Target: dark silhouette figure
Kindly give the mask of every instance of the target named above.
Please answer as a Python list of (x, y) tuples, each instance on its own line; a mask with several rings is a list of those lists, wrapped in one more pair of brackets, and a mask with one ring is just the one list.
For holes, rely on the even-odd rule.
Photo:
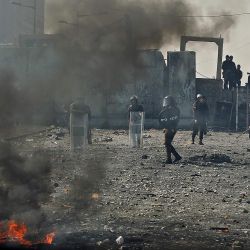
[(239, 65), (237, 65), (236, 73), (235, 74), (236, 86), (240, 87), (241, 85), (241, 81), (243, 74), (241, 70), (241, 66)]
[(136, 96), (132, 96), (130, 99), (130, 101), (131, 105), (130, 105), (128, 110), (129, 114), (130, 117), (130, 112), (144, 112), (144, 110), (143, 106), (138, 103), (138, 97)]
[(233, 56), (230, 56), (229, 59), (229, 69), (228, 73), (229, 83), (229, 90), (231, 90), (236, 87), (236, 66), (234, 62), (233, 61)]
[(229, 85), (229, 80), (230, 64), (230, 59), (229, 55), (226, 55), (226, 59), (227, 60), (223, 61), (222, 66), (224, 82), (224, 89), (228, 89)]
[[(165, 143), (164, 143), (166, 148), (167, 156), (166, 164), (170, 164), (175, 163), (181, 160), (182, 158), (177, 152), (173, 145), (172, 146), (172, 142), (177, 131), (177, 126), (179, 121), (180, 115), (180, 111), (176, 104), (175, 100), (172, 96), (168, 96), (164, 98), (163, 109), (160, 113), (159, 116), (159, 122), (161, 127), (164, 128), (165, 138)], [(173, 154), (175, 158), (175, 159), (172, 163), (172, 161), (171, 155)]]
[(203, 138), (207, 131), (207, 121), (209, 117), (209, 109), (207, 104), (206, 99), (203, 95), (199, 94), (197, 96), (197, 101), (194, 103), (193, 108), (194, 121), (193, 124), (192, 143), (193, 144), (194, 144), (196, 135), (198, 135), (198, 132), (200, 132), (199, 137), (199, 144), (202, 145), (203, 145)]

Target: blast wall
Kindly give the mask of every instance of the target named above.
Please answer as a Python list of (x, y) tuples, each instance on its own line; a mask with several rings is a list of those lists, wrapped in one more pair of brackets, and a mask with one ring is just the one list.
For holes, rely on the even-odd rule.
[[(129, 98), (134, 94), (138, 96), (140, 101), (144, 106), (146, 113), (146, 118), (149, 126), (157, 126), (156, 118), (161, 109), (162, 99), (166, 95), (165, 90), (166, 89), (165, 76), (166, 65), (162, 53), (157, 50), (144, 50), (138, 51), (138, 55), (135, 66), (128, 70), (126, 80), (118, 91), (114, 91), (113, 89), (97, 88), (95, 84), (88, 83), (88, 88), (84, 87), (86, 79), (76, 77), (78, 70), (85, 66), (80, 65), (76, 72), (62, 72), (60, 55), (56, 53), (52, 46), (43, 48), (0, 48), (0, 70), (7, 70), (13, 72), (16, 82), (16, 86), (20, 89), (24, 88), (28, 91), (34, 92), (34, 102), (38, 105), (32, 105), (31, 110), (29, 112), (32, 121), (40, 122), (53, 123), (53, 104), (59, 106), (63, 104), (67, 106), (74, 100), (74, 95), (78, 92), (86, 97), (86, 102), (90, 105), (92, 112), (94, 125), (99, 127), (103, 126), (120, 127), (126, 127), (128, 122), (127, 118), (128, 114)], [(76, 86), (80, 86), (78, 90)]]
[(196, 87), (196, 69), (195, 52), (189, 51), (185, 51), (181, 52), (168, 52), (168, 74), (167, 78), (168, 86), (168, 90), (169, 94), (173, 96), (176, 100), (179, 107), (181, 111), (181, 123), (185, 126), (190, 125), (193, 115), (192, 110), (192, 106), (195, 99)]

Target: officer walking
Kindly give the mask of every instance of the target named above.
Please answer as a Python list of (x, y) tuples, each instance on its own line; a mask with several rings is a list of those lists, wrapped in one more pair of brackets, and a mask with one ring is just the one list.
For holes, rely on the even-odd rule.
[(193, 110), (194, 120), (193, 127), (192, 140), (192, 144), (194, 144), (196, 135), (198, 135), (198, 132), (200, 132), (199, 137), (199, 143), (200, 145), (204, 145), (203, 142), (203, 137), (205, 133), (206, 135), (207, 129), (207, 121), (209, 117), (209, 109), (207, 104), (206, 99), (203, 95), (199, 94), (198, 93), (196, 102), (193, 105)]
[[(168, 96), (164, 98), (163, 103), (163, 110), (160, 112), (159, 117), (159, 121), (161, 128), (164, 128), (165, 138), (165, 143), (164, 143), (166, 148), (167, 156), (166, 164), (170, 164), (175, 163), (181, 160), (182, 158), (177, 152), (173, 145), (172, 144), (174, 137), (177, 131), (177, 127), (180, 117), (180, 111), (176, 104), (175, 100), (172, 96)], [(171, 155), (173, 154), (176, 160), (172, 161)]]

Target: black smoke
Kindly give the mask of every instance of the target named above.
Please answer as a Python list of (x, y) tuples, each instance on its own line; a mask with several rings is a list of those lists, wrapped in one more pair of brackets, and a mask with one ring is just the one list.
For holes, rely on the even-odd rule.
[(0, 208), (1, 206), (0, 215), (1, 221), (8, 221), (13, 219), (20, 223), (25, 223), (29, 228), (38, 229), (47, 221), (46, 215), (41, 206), (48, 201), (53, 190), (50, 183), (51, 165), (46, 154), (39, 152), (34, 152), (29, 155), (24, 156), (20, 154), (14, 149), (12, 145), (6, 142), (0, 142), (0, 172), (1, 176), (0, 187)]
[[(180, 35), (211, 35), (216, 36), (229, 30), (235, 24), (233, 17), (211, 18), (189, 18), (202, 12), (199, 8), (183, 0), (130, 0), (126, 1), (120, 0), (76, 0), (72, 1), (64, 0), (51, 0), (46, 2), (46, 30), (51, 34), (59, 34), (56, 46), (49, 49), (42, 49), (36, 48), (37, 53), (29, 51), (27, 57), (27, 70), (26, 75), (21, 77), (25, 79), (25, 84), (22, 83), (18, 94), (13, 90), (10, 96), (3, 94), (1, 107), (7, 107), (11, 113), (11, 117), (17, 114), (21, 116), (23, 121), (29, 120), (33, 113), (40, 114), (44, 106), (52, 105), (43, 114), (45, 122), (53, 120), (53, 104), (58, 100), (67, 105), (79, 94), (89, 97), (99, 94), (103, 99), (95, 105), (99, 107), (104, 107), (109, 95), (119, 93), (126, 85), (135, 82), (136, 69), (138, 65), (138, 55), (141, 49), (158, 49), (174, 42), (179, 42)], [(138, 81), (145, 82), (147, 75), (142, 73), (136, 76)], [(0, 80), (3, 89), (9, 90), (8, 80)], [(19, 73), (13, 71), (12, 79), (20, 80)], [(3, 121), (8, 120), (8, 114), (3, 112)], [(9, 100), (15, 102), (8, 105)], [(15, 103), (18, 99), (22, 103)]]
[[(96, 92), (106, 95), (120, 91), (126, 84), (134, 81), (133, 75), (137, 66), (138, 54), (139, 50), (144, 49), (159, 49), (174, 42), (179, 42), (180, 35), (216, 36), (227, 31), (233, 26), (235, 22), (231, 16), (219, 18), (194, 18), (189, 16), (201, 15), (202, 11), (198, 7), (181, 0), (140, 0), (136, 1), (132, 0), (127, 1), (119, 0), (87, 0), (81, 1), (53, 0), (47, 1), (46, 14), (46, 22), (47, 30), (53, 34), (61, 34), (60, 42), (56, 52), (60, 59), (60, 65), (56, 76), (57, 80), (63, 88), (61, 96), (65, 93), (72, 93), (72, 96), (79, 91), (83, 93)], [(139, 80), (144, 80), (143, 75), (141, 75)]]

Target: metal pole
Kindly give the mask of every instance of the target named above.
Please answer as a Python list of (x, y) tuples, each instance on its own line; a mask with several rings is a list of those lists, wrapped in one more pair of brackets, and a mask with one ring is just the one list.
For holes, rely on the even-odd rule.
[(247, 101), (246, 99), (247, 107), (247, 119), (246, 123), (247, 127), (246, 129), (250, 128), (249, 127), (249, 98), (250, 100), (249, 91), (249, 84), (247, 84)]
[(33, 26), (34, 24), (33, 29), (33, 33), (36, 34), (37, 32), (37, 0), (34, 0), (34, 19)]
[(217, 43), (218, 47), (218, 53), (217, 66), (216, 79), (219, 80), (221, 79), (222, 62), (223, 52), (223, 42), (224, 42), (223, 38), (220, 38), (219, 42)]
[(238, 113), (239, 109), (238, 111), (239, 101), (239, 89), (237, 85), (236, 90), (236, 132), (238, 131), (238, 127), (239, 115), (239, 111)]
[(76, 21), (77, 35), (81, 34), (80, 33), (80, 15), (78, 10), (77, 12), (77, 17)]

